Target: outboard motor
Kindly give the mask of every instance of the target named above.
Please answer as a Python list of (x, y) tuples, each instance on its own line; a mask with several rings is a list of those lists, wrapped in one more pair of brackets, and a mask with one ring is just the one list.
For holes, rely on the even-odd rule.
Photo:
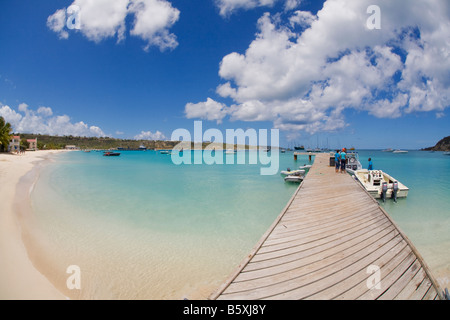
[(398, 181), (394, 181), (393, 186), (392, 196), (394, 200), (394, 202), (397, 202), (397, 195), (399, 187), (398, 185)]
[(383, 182), (382, 185), (382, 196), (381, 194), (383, 202), (387, 201), (386, 200), (387, 188), (388, 190), (387, 182)]

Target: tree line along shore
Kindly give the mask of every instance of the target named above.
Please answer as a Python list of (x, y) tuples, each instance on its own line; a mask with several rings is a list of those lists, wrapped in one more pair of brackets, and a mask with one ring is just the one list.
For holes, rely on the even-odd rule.
[[(86, 150), (95, 149), (105, 150), (112, 149), (134, 150), (138, 150), (143, 147), (147, 149), (161, 150), (172, 149), (180, 143), (180, 141), (152, 140), (144, 140), (122, 139), (107, 137), (87, 137), (65, 136), (58, 136), (35, 134), (18, 134), (25, 145), (27, 140), (32, 139), (37, 139), (37, 149), (42, 150), (53, 150), (64, 149), (68, 146), (74, 146), (78, 149)], [(219, 149), (221, 148), (226, 149), (226, 144), (222, 143), (215, 143)], [(212, 143), (208, 142), (202, 142), (202, 149), (203, 149)], [(187, 148), (190, 142), (184, 142), (181, 144)], [(190, 148), (194, 150), (194, 145), (191, 141)], [(243, 147), (248, 149), (248, 145)], [(237, 148), (235, 144), (233, 148)]]

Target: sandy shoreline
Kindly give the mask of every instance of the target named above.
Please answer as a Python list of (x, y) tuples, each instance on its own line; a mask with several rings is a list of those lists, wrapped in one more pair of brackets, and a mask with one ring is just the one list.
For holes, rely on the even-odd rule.
[(0, 299), (29, 300), (42, 300), (67, 299), (49, 281), (49, 280), (36, 269), (29, 258), (26, 248), (23, 242), (21, 228), (14, 207), (15, 206), (16, 190), (21, 178), (33, 169), (36, 162), (44, 160), (48, 158), (52, 155), (63, 151), (37, 151), (35, 152), (28, 152), (22, 155), (0, 154)]

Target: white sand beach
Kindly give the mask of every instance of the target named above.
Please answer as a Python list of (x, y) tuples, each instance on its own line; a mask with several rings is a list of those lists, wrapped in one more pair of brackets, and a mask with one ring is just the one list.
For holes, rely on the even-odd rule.
[(7, 154), (0, 154), (0, 299), (29, 300), (66, 299), (66, 297), (57, 291), (49, 281), (35, 268), (30, 260), (26, 249), (22, 240), (21, 228), (14, 207), (16, 189), (21, 177), (28, 173), (34, 167), (35, 163), (41, 161), (58, 152), (65, 152), (63, 151), (35, 151), (19, 155)]

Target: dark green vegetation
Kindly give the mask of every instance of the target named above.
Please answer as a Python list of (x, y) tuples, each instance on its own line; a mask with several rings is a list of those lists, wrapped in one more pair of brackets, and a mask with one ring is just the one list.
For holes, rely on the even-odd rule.
[(450, 151), (450, 136), (447, 136), (439, 141), (435, 146), (422, 149), (422, 150), (429, 151)]
[(58, 136), (27, 134), (20, 134), (21, 139), (30, 139), (37, 138), (38, 144), (38, 149), (62, 149), (69, 145), (74, 145), (78, 148), (83, 149), (115, 149), (119, 148), (130, 149), (137, 149), (142, 145), (149, 149), (165, 149), (172, 148), (179, 142), (171, 141), (158, 141), (142, 140), (140, 141), (136, 140), (118, 139), (106, 137), (86, 137), (64, 136)]
[[(115, 149), (122, 148), (125, 150), (136, 150), (143, 146), (148, 149), (171, 149), (181, 142), (177, 141), (166, 141), (119, 139), (107, 137), (86, 137), (64, 136), (55, 136), (35, 134), (26, 134), (20, 133), (21, 140), (32, 139), (37, 138), (38, 144), (38, 149), (42, 150), (49, 149), (63, 149), (68, 145), (73, 145), (81, 149)], [(209, 143), (204, 142), (202, 146), (204, 149)], [(193, 144), (191, 142), (191, 148), (194, 148)]]
[(8, 148), (9, 143), (11, 138), (11, 133), (12, 129), (10, 124), (4, 120), (4, 118), (0, 116), (0, 152), (6, 151)]

